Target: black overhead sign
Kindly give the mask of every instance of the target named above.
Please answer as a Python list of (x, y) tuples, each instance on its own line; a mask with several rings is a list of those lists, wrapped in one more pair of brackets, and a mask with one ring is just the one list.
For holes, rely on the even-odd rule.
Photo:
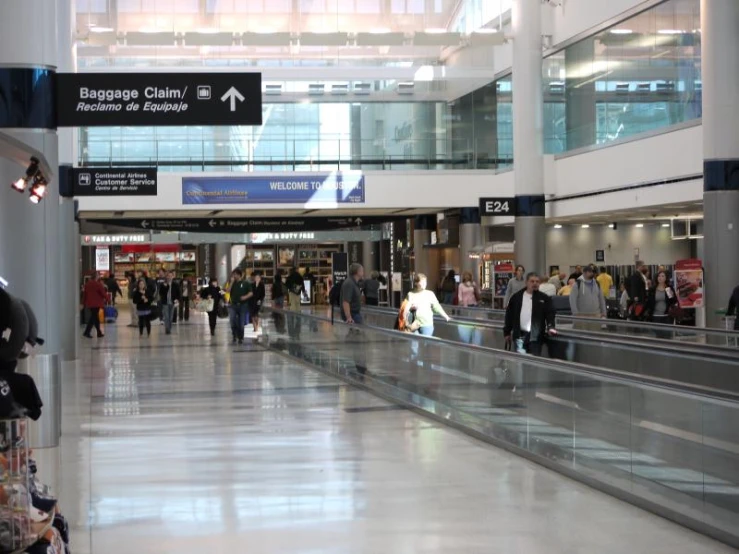
[(516, 216), (516, 203), (515, 198), (481, 198), (479, 207), (481, 216)]
[(57, 124), (61, 127), (88, 126), (175, 126), (198, 125), (262, 125), (261, 73), (194, 73), (81, 73), (57, 75)]
[(72, 173), (72, 196), (157, 196), (157, 168), (73, 168)]
[(95, 223), (143, 230), (224, 233), (270, 233), (288, 231), (314, 231), (352, 229), (373, 224), (379, 224), (398, 219), (397, 217), (376, 217), (315, 217), (293, 218), (215, 218), (145, 219), (93, 219), (88, 221)]

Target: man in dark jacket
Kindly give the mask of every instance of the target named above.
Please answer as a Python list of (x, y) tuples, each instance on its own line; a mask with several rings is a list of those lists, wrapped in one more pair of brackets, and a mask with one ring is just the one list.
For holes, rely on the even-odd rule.
[(739, 331), (739, 285), (733, 291), (729, 301), (727, 312), (727, 316), (735, 315), (734, 330)]
[(550, 297), (538, 290), (540, 282), (539, 277), (533, 272), (526, 275), (526, 287), (512, 296), (506, 310), (504, 329), (504, 335), (507, 343), (513, 342), (516, 352), (527, 353), (537, 356), (541, 355), (542, 345), (548, 335), (556, 335), (555, 322), (555, 314)]
[(290, 310), (298, 312), (301, 310), (301, 295), (306, 294), (305, 284), (303, 278), (296, 267), (293, 267), (285, 283), (289, 296), (289, 300)]
[[(646, 275), (648, 268), (643, 261), (635, 261), (636, 272), (630, 276), (626, 282), (626, 291), (629, 297), (629, 309), (631, 319), (640, 319), (643, 317), (644, 305), (646, 304), (648, 293), (647, 279)], [(641, 309), (635, 309), (634, 305), (640, 305)]]
[(179, 285), (174, 280), (174, 273), (170, 271), (166, 274), (166, 278), (165, 282), (159, 285), (159, 295), (165, 328), (165, 332), (167, 335), (171, 334), (172, 323), (175, 311), (175, 304), (179, 303), (181, 299), (181, 293)]

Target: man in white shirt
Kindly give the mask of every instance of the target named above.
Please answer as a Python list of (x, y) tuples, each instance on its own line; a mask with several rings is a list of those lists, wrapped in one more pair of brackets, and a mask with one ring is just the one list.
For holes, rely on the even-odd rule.
[(526, 287), (512, 296), (506, 310), (504, 329), (505, 342), (515, 344), (515, 350), (520, 353), (529, 353), (537, 356), (541, 355), (542, 347), (547, 335), (556, 335), (555, 322), (555, 314), (550, 297), (539, 290), (540, 278), (534, 273), (529, 273), (526, 277)]

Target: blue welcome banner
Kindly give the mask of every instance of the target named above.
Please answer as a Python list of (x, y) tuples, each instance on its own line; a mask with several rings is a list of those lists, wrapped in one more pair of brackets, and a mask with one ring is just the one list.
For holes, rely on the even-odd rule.
[(365, 177), (360, 171), (343, 172), (292, 174), (280, 176), (202, 177), (182, 177), (182, 205), (225, 204), (294, 204), (321, 205), (365, 203)]

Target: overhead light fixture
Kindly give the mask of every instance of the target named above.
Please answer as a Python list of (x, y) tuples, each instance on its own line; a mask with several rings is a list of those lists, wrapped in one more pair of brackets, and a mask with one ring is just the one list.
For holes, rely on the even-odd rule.
[(644, 226), (644, 224), (643, 223), (639, 223), (635, 225), (637, 229), (638, 228), (643, 228)]
[(354, 84), (354, 95), (369, 95), (371, 92), (372, 84), (370, 83), (358, 82)]
[(11, 184), (11, 188), (21, 193), (25, 192), (26, 186), (27, 185), (26, 181), (24, 177), (21, 177), (16, 181)]
[(586, 229), (590, 227), (590, 225), (588, 224), (583, 224), (582, 223), (581, 228)]
[(664, 228), (668, 228), (672, 225), (669, 223), (663, 223), (661, 226)]
[(345, 84), (336, 84), (332, 85), (331, 90), (331, 94), (334, 95), (347, 95), (349, 91), (349, 84), (347, 83)]
[(414, 90), (415, 84), (414, 82), (399, 82), (396, 90), (398, 95), (410, 95), (414, 94)]
[(616, 224), (614, 223), (612, 223), (608, 225), (609, 228), (614, 229), (616, 228)]
[(555, 224), (554, 227), (554, 229), (562, 229), (563, 226), (560, 224)]
[(657, 31), (659, 33), (657, 34), (668, 35), (678, 35), (683, 34), (686, 32), (684, 30), (672, 29), (662, 29)]
[(310, 95), (323, 95), (325, 86), (323, 83), (313, 83), (309, 84), (309, 91), (308, 91)]
[(25, 172), (25, 175), (11, 183), (11, 188), (20, 193), (25, 192), (29, 182), (36, 184), (38, 178), (46, 182), (41, 174), (39, 165), (40, 163), (37, 157), (31, 157), (30, 162)]
[(620, 35), (628, 35), (633, 34), (634, 31), (630, 29), (612, 29), (609, 34)]

